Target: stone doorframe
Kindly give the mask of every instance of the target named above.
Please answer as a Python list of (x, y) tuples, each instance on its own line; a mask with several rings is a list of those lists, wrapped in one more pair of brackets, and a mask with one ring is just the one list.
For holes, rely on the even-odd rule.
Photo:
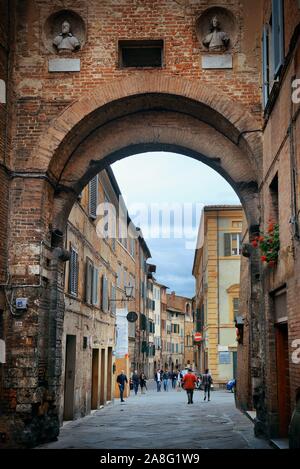
[[(141, 72), (123, 80), (117, 80), (83, 97), (65, 109), (46, 129), (22, 170), (26, 176), (19, 175), (12, 180), (10, 198), (18, 202), (10, 205), (9, 264), (11, 270), (10, 281), (15, 287), (18, 283), (34, 284), (25, 291), (29, 301), (29, 308), (22, 318), (22, 333), (7, 337), (7, 363), (4, 371), (6, 387), (2, 400), (6, 403), (6, 411), (0, 418), (0, 430), (7, 435), (6, 442), (22, 446), (31, 446), (55, 437), (59, 430), (58, 414), (61, 386), (62, 338), (64, 314), (64, 264), (63, 240), (57, 244), (50, 235), (54, 232), (64, 232), (69, 213), (78, 195), (91, 178), (112, 162), (130, 155), (155, 150), (165, 150), (184, 154), (206, 163), (227, 179), (239, 196), (246, 214), (251, 237), (258, 232), (260, 221), (259, 187), (262, 173), (262, 146), (259, 122), (239, 104), (232, 102), (201, 82)], [(250, 259), (251, 271), (251, 316), (253, 376), (257, 393), (258, 419), (265, 414), (262, 369), (263, 349), (258, 331), (263, 314), (262, 292), (259, 278), (260, 266), (259, 260), (254, 253)], [(27, 278), (16, 276), (17, 252), (21, 252), (24, 265), (38, 268), (26, 271)], [(15, 319), (6, 311), (6, 331), (15, 331)], [(23, 208), (30, 205), (33, 196), (38, 203), (32, 216)], [(39, 256), (32, 246), (38, 242), (44, 246)], [(20, 231), (15, 229), (21, 217), (24, 223)], [(38, 270), (40, 283), (35, 284), (37, 276), (31, 275)], [(17, 384), (13, 371), (17, 372), (21, 378)], [(31, 372), (28, 377), (24, 370), (29, 368)], [(22, 361), (15, 357), (28, 357)]]

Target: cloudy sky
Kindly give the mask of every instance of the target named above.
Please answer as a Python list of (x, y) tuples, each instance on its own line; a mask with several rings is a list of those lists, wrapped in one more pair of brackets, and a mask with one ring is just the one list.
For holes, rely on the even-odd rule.
[(141, 227), (152, 255), (151, 263), (157, 264), (156, 279), (178, 293), (177, 294), (190, 297), (194, 295), (194, 280), (192, 272), (196, 239), (201, 212), (203, 205), (220, 204), (239, 204), (239, 199), (229, 184), (217, 173), (207, 166), (191, 158), (185, 156), (163, 152), (154, 152), (133, 156), (114, 163), (112, 167), (130, 214), (135, 225)]

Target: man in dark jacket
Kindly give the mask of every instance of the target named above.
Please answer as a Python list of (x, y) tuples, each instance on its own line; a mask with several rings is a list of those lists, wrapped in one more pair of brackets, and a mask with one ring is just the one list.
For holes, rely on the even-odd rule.
[(140, 380), (137, 370), (135, 370), (132, 376), (133, 390), (134, 388), (135, 395), (137, 395), (138, 389), (140, 382)]
[(209, 371), (209, 369), (206, 369), (204, 374), (202, 376), (202, 383), (204, 387), (204, 399), (205, 401), (208, 396), (208, 401), (210, 401), (210, 393), (212, 382), (213, 382), (212, 377)]
[(124, 372), (124, 370), (122, 370), (120, 375), (117, 376), (117, 382), (119, 386), (120, 392), (120, 396), (121, 402), (125, 402), (123, 398), (124, 391), (125, 387), (125, 384), (128, 383), (127, 377)]

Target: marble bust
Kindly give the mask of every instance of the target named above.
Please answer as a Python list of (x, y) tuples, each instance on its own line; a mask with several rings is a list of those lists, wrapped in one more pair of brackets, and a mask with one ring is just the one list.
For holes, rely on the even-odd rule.
[(203, 45), (211, 51), (217, 51), (221, 52), (227, 50), (230, 40), (230, 39), (226, 32), (222, 31), (221, 32), (220, 23), (217, 16), (214, 16), (211, 21), (211, 25), (210, 32), (203, 40)]
[(58, 52), (69, 51), (73, 52), (80, 49), (81, 45), (79, 41), (71, 32), (71, 26), (69, 22), (65, 20), (62, 24), (62, 31), (59, 35), (54, 38), (53, 43), (54, 47), (56, 48)]

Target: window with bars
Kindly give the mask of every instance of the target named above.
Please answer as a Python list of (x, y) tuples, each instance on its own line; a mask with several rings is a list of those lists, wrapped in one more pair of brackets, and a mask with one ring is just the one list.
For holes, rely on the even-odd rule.
[(242, 242), (242, 238), (241, 233), (224, 233), (224, 255), (225, 257), (232, 256), (239, 256), (241, 253)]
[(97, 174), (89, 183), (89, 215), (92, 219), (96, 219), (97, 214), (98, 198), (98, 176)]
[(78, 294), (78, 281), (79, 271), (78, 252), (73, 248), (75, 247), (71, 246), (70, 251), (69, 273), (69, 293), (75, 296), (79, 295)]

